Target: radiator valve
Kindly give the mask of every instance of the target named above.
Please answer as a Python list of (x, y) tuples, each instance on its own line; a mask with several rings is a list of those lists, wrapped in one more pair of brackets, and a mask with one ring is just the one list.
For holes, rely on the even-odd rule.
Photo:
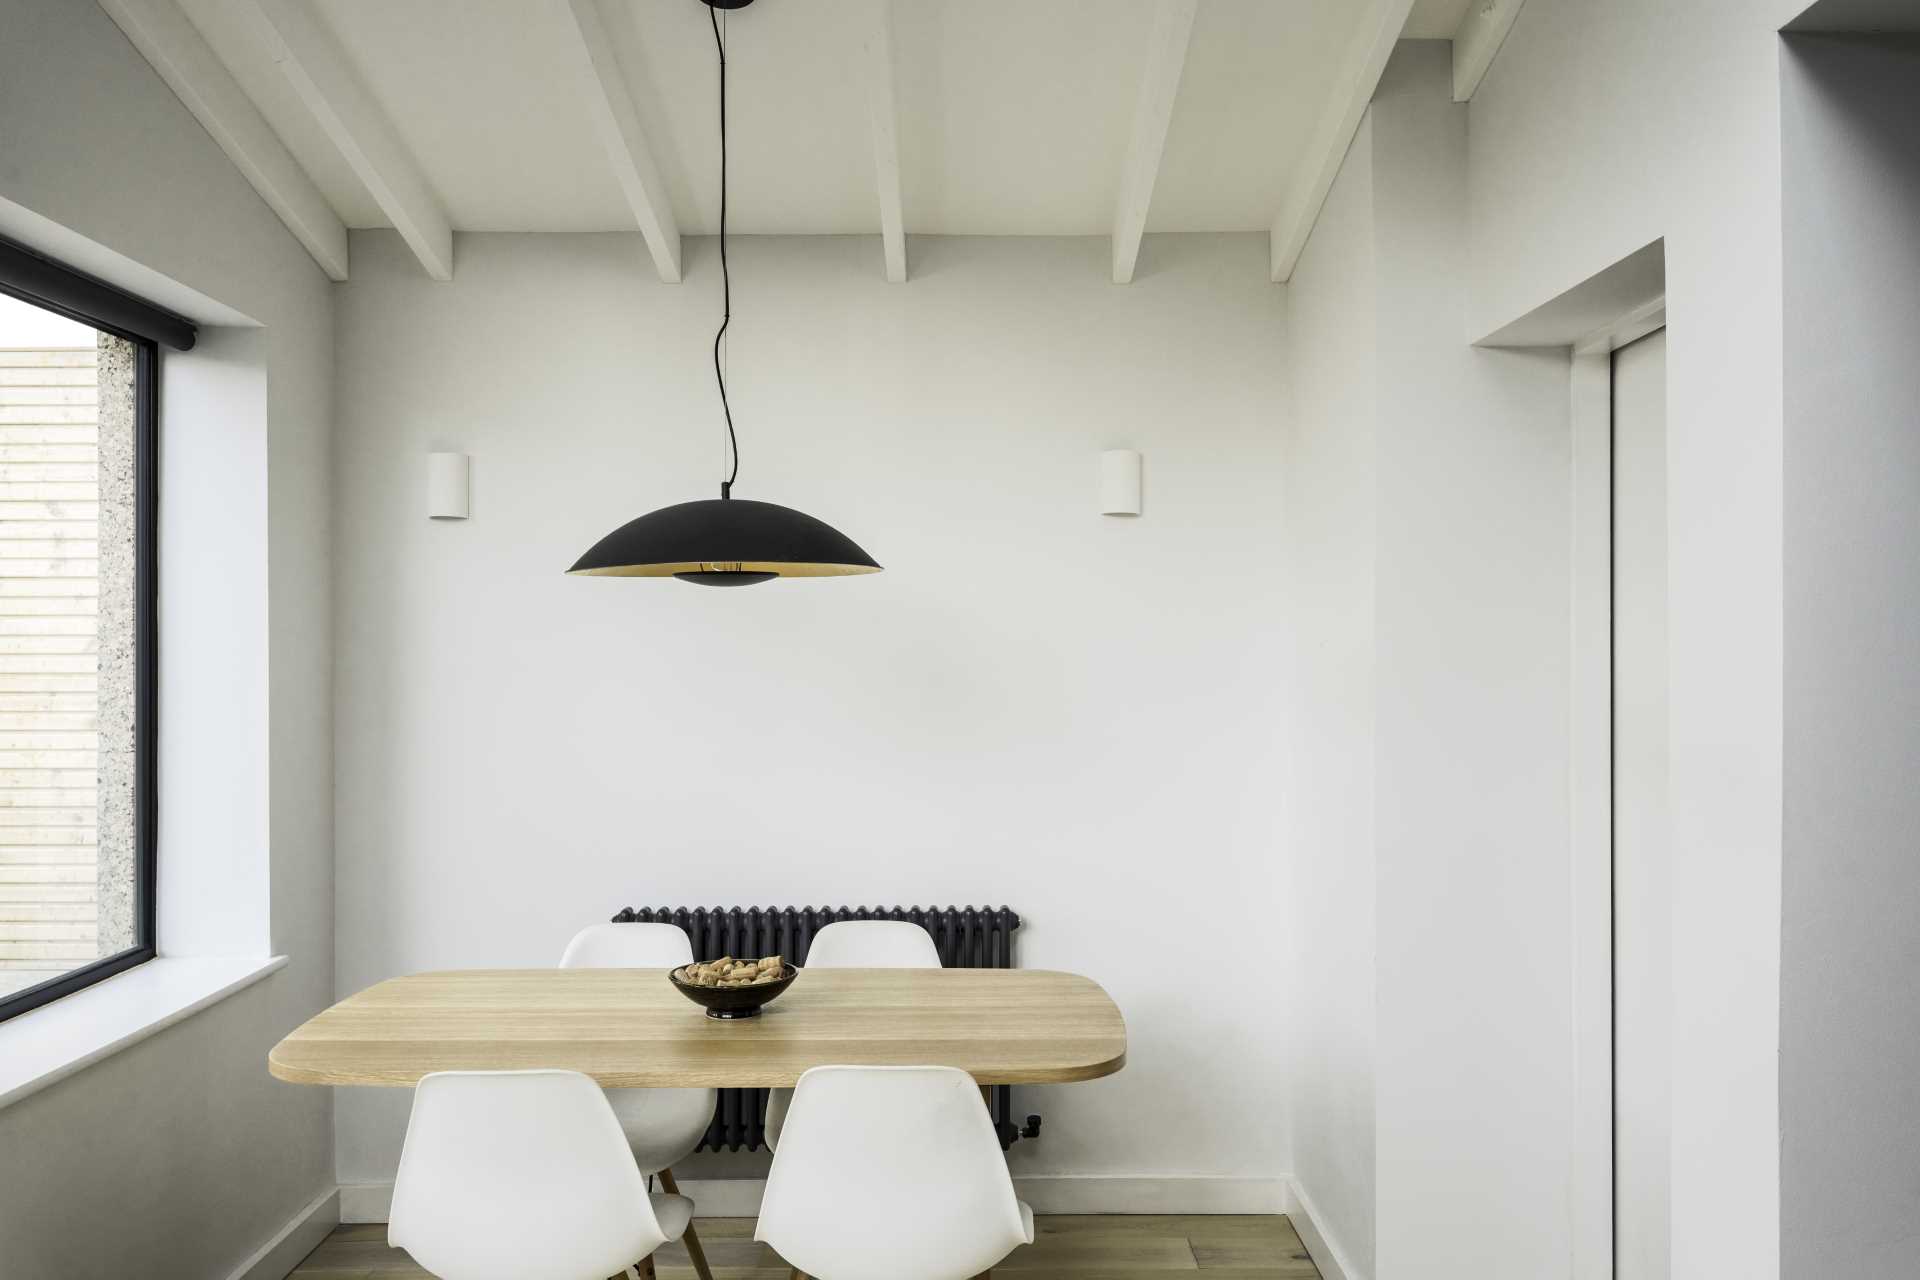
[(1015, 1143), (1023, 1139), (1033, 1139), (1039, 1136), (1042, 1118), (1038, 1115), (1031, 1114), (1026, 1117), (1025, 1127), (1019, 1127), (1008, 1121), (997, 1122), (995, 1126), (1003, 1151), (1010, 1150)]

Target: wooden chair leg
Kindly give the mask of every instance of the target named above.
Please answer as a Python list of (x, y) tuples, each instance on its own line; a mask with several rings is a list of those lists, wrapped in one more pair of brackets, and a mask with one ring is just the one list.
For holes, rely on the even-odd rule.
[[(693, 1224), (690, 1221), (683, 1234), (682, 1239), (699, 1280), (713, 1280), (712, 1273)], [(665, 1193), (676, 1195), (681, 1194), (670, 1169), (664, 1169), (657, 1173)]]
[(690, 1222), (683, 1234), (683, 1242), (688, 1252), (695, 1271), (700, 1280), (714, 1280), (702, 1246), (693, 1226)]

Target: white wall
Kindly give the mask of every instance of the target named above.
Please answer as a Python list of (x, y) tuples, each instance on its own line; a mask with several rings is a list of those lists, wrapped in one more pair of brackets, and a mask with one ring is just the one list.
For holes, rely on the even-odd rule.
[(263, 330), (234, 326), (209, 329), (190, 352), (164, 360), (160, 412), (166, 431), (160, 454), (160, 537), (167, 566), (162, 613), (175, 629), (163, 633), (158, 748), (163, 770), (174, 782), (159, 813), (162, 849), (192, 851), (192, 855), (161, 858), (157, 914), (164, 953), (265, 955), (269, 950), (271, 868), (259, 852), (269, 845), (268, 734), (268, 549), (258, 537), (269, 513), (267, 434), (259, 429), (269, 409)]
[(1783, 62), (1786, 179), (1785, 814), (1781, 1004), (1781, 1196), (1792, 1209), (1783, 1219), (1781, 1275), (1796, 1280), (1831, 1274), (1885, 1280), (1913, 1273), (1913, 1226), (1920, 1209), (1920, 1047), (1920, 939), (1911, 914), (1920, 886), (1913, 832), (1920, 829), (1920, 795), (1912, 784), (1920, 764), (1920, 585), (1914, 569), (1920, 526), (1920, 376), (1912, 358), (1920, 339), (1920, 149), (1912, 123), (1920, 109), (1920, 45), (1809, 37), (1791, 39)]
[[(1274, 913), (1281, 717), (1273, 665), (1288, 614), (1275, 572), (1285, 295), (1265, 282), (1263, 237), (1184, 237), (1156, 248), (1154, 271), (1126, 289), (1108, 284), (1104, 240), (916, 240), (913, 281), (886, 285), (867, 239), (740, 239), (733, 247), (732, 389), (744, 452), (737, 495), (789, 503), (830, 521), (887, 566), (879, 576), (716, 591), (670, 582), (565, 578), (562, 570), (610, 528), (661, 504), (716, 495), (724, 442), (708, 359), (719, 289), (713, 242), (691, 240), (686, 283), (659, 284), (634, 236), (461, 236), (456, 281), (427, 283), (392, 234), (355, 235), (354, 274), (338, 293), (338, 986), (345, 993), (394, 974), (440, 967), (553, 964), (571, 932), (628, 904), (1008, 903), (1025, 916), (1020, 963), (1086, 972), (1109, 989), (1130, 1022), (1129, 1066), (1105, 1082), (1018, 1093), (1017, 1106), (1046, 1114), (1045, 1136), (1014, 1149), (1015, 1172), (1275, 1177), (1287, 1171), (1281, 1081), (1246, 1065), (1275, 1060), (1294, 1032), (1258, 997), (1202, 970), (1276, 978), (1285, 949)], [(337, 1121), (342, 1182), (390, 1179), (404, 1123), (404, 1093), (343, 1093)], [(431, 523), (424, 513), (425, 453), (442, 446), (472, 454), (473, 518)], [(1145, 515), (1132, 521), (1097, 514), (1096, 454), (1117, 445), (1145, 452)], [(709, 1175), (753, 1168), (729, 1158), (703, 1165)]]
[(1294, 768), (1288, 792), (1289, 929), (1299, 938), (1292, 1107), (1297, 1176), (1320, 1229), (1354, 1274), (1387, 1277), (1547, 1277), (1568, 1274), (1571, 1070), (1567, 772), (1569, 603), (1568, 364), (1564, 354), (1473, 350), (1458, 323), (1466, 292), (1466, 110), (1451, 104), (1449, 48), (1440, 42), (1403, 42), (1396, 51), (1291, 286), (1295, 405), (1287, 453), (1289, 598), (1298, 604), (1289, 708)]
[(1363, 1277), (1372, 1274), (1375, 1212), (1375, 934), (1374, 765), (1378, 326), (1373, 227), (1373, 141), (1371, 118), (1364, 119), (1288, 288), (1292, 406), (1286, 425), (1282, 548), (1288, 604), (1284, 864), (1288, 877), (1279, 906), (1290, 946), (1292, 987), (1287, 1016), (1290, 1125), (1295, 1179), (1320, 1230), (1346, 1252)]
[(1779, 1255), (1778, 1089), (1782, 743), (1781, 189), (1778, 30), (1800, 0), (1529, 0), (1469, 109), (1474, 285), (1470, 334), (1488, 333), (1657, 238), (1665, 237), (1669, 326), (1670, 729), (1674, 915), (1673, 1274), (1704, 1279), (1776, 1275)]
[[(332, 961), (330, 657), (327, 464), (331, 349), (329, 288), (324, 276), (98, 6), (69, 0), (7, 0), (0, 49), (0, 231), (65, 257), (85, 253), (88, 268), (206, 318), (259, 323), (251, 338), (210, 334), (205, 352), (174, 358), (182, 383), (164, 392), (163, 458), (182, 464), (236, 430), (252, 441), (239, 492), (224, 496), (252, 516), (242, 524), (260, 572), (227, 588), (240, 595), (252, 643), (245, 666), (223, 668), (215, 688), (169, 685), (161, 715), (173, 740), (195, 746), (162, 764), (160, 812), (177, 818), (211, 796), (264, 817), (246, 831), (204, 828), (189, 840), (163, 816), (160, 857), (168, 877), (200, 858), (244, 869), (222, 885), (238, 908), (219, 931), (164, 927), (162, 951), (285, 952), (289, 965), (250, 989), (0, 1112), (0, 1232), (9, 1277), (126, 1274), (199, 1278), (231, 1270), (331, 1182), (330, 1100), (325, 1092), (272, 1083), (263, 1070), (268, 1048), (330, 997)], [(184, 653), (210, 641), (183, 602), (198, 584), (194, 537), (211, 530), (170, 511), (162, 542), (162, 652)], [(265, 390), (245, 423), (199, 412), (186, 369), (248, 345)]]
[(1376, 777), (1378, 984), (1378, 1277), (1529, 1280), (1567, 1274), (1571, 1244), (1566, 1191), (1572, 1106), (1569, 807), (1569, 366), (1565, 353), (1474, 350), (1460, 341), (1459, 315), (1470, 281), (1466, 234), (1466, 109), (1451, 104), (1449, 48), (1441, 42), (1402, 42), (1372, 105), (1381, 387), (1378, 447)]

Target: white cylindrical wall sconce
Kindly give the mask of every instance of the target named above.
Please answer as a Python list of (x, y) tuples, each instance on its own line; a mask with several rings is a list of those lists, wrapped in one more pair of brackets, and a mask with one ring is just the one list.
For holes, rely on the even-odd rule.
[(1102, 515), (1137, 516), (1141, 514), (1141, 480), (1142, 458), (1138, 451), (1121, 449), (1104, 451), (1100, 457), (1100, 498)]
[(469, 514), (469, 457), (463, 453), (435, 452), (428, 456), (428, 514), (431, 519), (466, 519)]

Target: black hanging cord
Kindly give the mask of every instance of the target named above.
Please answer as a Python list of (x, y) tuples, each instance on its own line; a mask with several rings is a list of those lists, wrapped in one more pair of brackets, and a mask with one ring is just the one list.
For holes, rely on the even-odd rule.
[(730, 322), (730, 277), (727, 259), (727, 177), (726, 66), (725, 46), (717, 10), (709, 6), (709, 14), (717, 50), (719, 69), (720, 183), (719, 228), (719, 246), (723, 277), (723, 318), (713, 343), (713, 364), (728, 431), (732, 464), (731, 475), (721, 484), (721, 497), (727, 500), (739, 469), (738, 444), (727, 396), (727, 388), (721, 360), (721, 346)]

